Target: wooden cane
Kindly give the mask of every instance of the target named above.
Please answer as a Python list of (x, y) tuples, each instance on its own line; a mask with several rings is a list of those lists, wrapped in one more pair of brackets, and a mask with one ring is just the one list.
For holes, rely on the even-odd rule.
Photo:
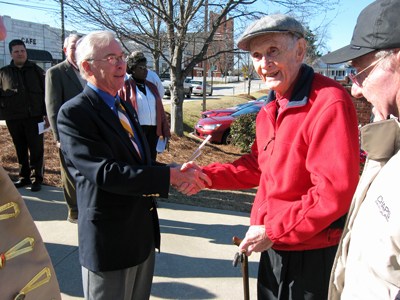
[[(249, 286), (249, 282), (248, 263), (248, 258), (246, 255), (242, 255), (244, 256), (244, 259), (242, 263), (243, 284), (244, 288), (244, 300), (250, 300)], [(233, 244), (240, 246), (240, 245), (243, 240), (238, 238), (234, 236), (232, 239)]]

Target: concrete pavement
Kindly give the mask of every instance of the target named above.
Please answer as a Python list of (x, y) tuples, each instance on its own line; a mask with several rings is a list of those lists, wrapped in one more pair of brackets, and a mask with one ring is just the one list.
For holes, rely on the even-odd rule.
[[(231, 244), (232, 235), (243, 238), (249, 225), (249, 214), (221, 210), (174, 204), (159, 201), (159, 214), (161, 230), (161, 253), (156, 253), (156, 265), (151, 295), (150, 299), (224, 299), (229, 300), (244, 299), (242, 277), (239, 265), (236, 269), (232, 265), (232, 260), (237, 248)], [(77, 226), (66, 221), (67, 209), (61, 189), (44, 185), (42, 190), (38, 192), (31, 192), (29, 188), (20, 188), (19, 191), (23, 197), (44, 241), (53, 263), (64, 300), (70, 300), (83, 299), (80, 267), (78, 257), (78, 249)], [(249, 259), (250, 289), (250, 299), (256, 299), (256, 282), (259, 254), (253, 254)]]

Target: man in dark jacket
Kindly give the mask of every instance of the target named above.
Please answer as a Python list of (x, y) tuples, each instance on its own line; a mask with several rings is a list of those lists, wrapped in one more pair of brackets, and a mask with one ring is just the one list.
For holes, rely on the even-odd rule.
[(15, 145), (19, 166), (19, 174), (20, 178), (15, 184), (17, 188), (31, 184), (31, 177), (33, 178), (32, 191), (40, 191), (43, 180), (44, 158), (44, 141), (43, 134), (39, 134), (38, 123), (43, 122), (45, 114), (44, 87), (44, 70), (28, 60), (25, 44), (20, 40), (13, 40), (8, 44), (12, 59), (9, 65), (0, 69), (0, 120), (5, 120), (9, 131)]

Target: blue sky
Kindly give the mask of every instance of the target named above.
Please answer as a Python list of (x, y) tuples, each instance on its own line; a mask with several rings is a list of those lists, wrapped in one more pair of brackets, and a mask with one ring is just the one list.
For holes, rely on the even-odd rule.
[[(34, 0), (34, 2), (22, 0), (0, 0), (0, 14), (11, 16), (12, 18), (45, 24), (48, 24), (53, 27), (60, 27), (59, 14), (60, 8), (53, 0)], [(332, 22), (329, 28), (329, 34), (330, 38), (327, 43), (329, 50), (333, 51), (349, 44), (351, 39), (353, 30), (355, 26), (357, 17), (362, 10), (364, 8), (375, 0), (342, 0), (342, 4), (338, 10), (332, 12), (326, 17), (331, 20), (338, 12), (338, 15)], [(28, 6), (46, 7), (51, 10), (35, 9), (7, 4), (5, 3), (14, 3), (19, 5)], [(311, 29), (322, 21), (321, 20), (315, 19), (310, 21)], [(68, 18), (65, 18), (65, 25), (67, 29), (71, 29)]]

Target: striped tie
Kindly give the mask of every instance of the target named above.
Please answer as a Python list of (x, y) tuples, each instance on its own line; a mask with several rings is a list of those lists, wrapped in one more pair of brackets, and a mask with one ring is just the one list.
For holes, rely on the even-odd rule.
[(118, 116), (120, 121), (122, 125), (126, 131), (132, 143), (140, 157), (141, 159), (141, 155), (139, 149), (139, 148), (135, 140), (135, 136), (131, 127), (130, 122), (125, 109), (121, 104), (120, 106), (120, 99), (118, 98), (116, 98), (116, 100), (115, 104), (118, 112)]

